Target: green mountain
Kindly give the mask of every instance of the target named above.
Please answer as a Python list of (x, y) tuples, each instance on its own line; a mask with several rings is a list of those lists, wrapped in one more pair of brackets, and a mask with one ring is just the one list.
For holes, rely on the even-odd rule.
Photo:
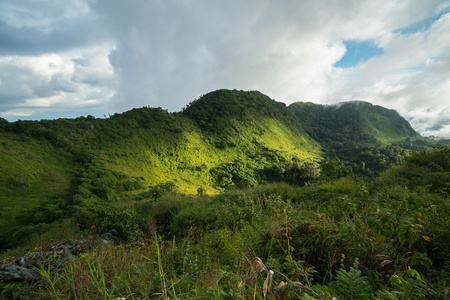
[(350, 101), (334, 105), (322, 105), (310, 103), (304, 103), (300, 102), (292, 104), (289, 107), (303, 124), (308, 133), (313, 137), (322, 142), (345, 140), (363, 141), (371, 144), (378, 143), (387, 144), (402, 141), (408, 138), (415, 138), (420, 137), (418, 133), (414, 131), (410, 124), (394, 110), (390, 110), (383, 107), (362, 101)]
[(390, 110), (383, 107), (360, 101), (351, 101), (333, 105), (323, 105), (299, 102), (293, 104), (288, 107), (303, 125), (306, 132), (322, 146), (326, 156), (342, 160), (352, 167), (354, 172), (372, 176), (378, 174), (393, 164), (399, 164), (407, 153), (406, 149), (416, 149), (429, 145), (430, 141), (422, 137), (413, 129), (409, 123), (394, 110)]
[(87, 218), (96, 208), (114, 203), (124, 203), (145, 198), (157, 198), (170, 190), (181, 194), (217, 194), (230, 187), (250, 187), (261, 183), (280, 182), (304, 185), (316, 176), (318, 163), (326, 156), (341, 160), (355, 172), (368, 176), (377, 174), (393, 164), (399, 163), (407, 151), (394, 143), (410, 143), (422, 139), (397, 112), (363, 102), (350, 102), (335, 106), (325, 106), (308, 103), (295, 103), (288, 107), (256, 91), (219, 90), (207, 94), (192, 102), (180, 112), (169, 113), (161, 108), (144, 107), (113, 115), (105, 119), (97, 119), (91, 116), (71, 119), (8, 122), (0, 119), (0, 233), (4, 249), (17, 244), (33, 232), (47, 230), (50, 223), (64, 215), (74, 215), (80, 219)]
[[(114, 298), (233, 299), (267, 298), (276, 299), (447, 299), (450, 283), (450, 250), (448, 240), (450, 224), (450, 149), (422, 137), (395, 111), (358, 101), (329, 106), (297, 102), (288, 107), (258, 92), (219, 90), (202, 96), (177, 113), (169, 113), (161, 108), (142, 107), (101, 119), (90, 116), (71, 119), (8, 122), (0, 118), (0, 253), (0, 298), (110, 299)], [(408, 151), (423, 146), (420, 151)]]
[[(310, 167), (322, 158), (321, 146), (308, 136), (285, 105), (274, 101), (258, 92), (245, 92), (221, 90), (206, 94), (179, 113), (170, 113), (160, 108), (145, 107), (114, 115), (106, 119), (97, 119), (91, 116), (68, 119), (7, 122), (3, 120), (0, 126), (1, 159), (0, 180), (0, 202), (1, 212), (0, 233), (13, 244), (27, 236), (39, 226), (45, 232), (47, 224), (64, 214), (72, 214), (77, 211), (83, 219), (84, 210), (126, 199), (137, 199), (158, 196), (157, 190), (169, 187), (183, 194), (217, 194), (225, 188), (236, 186), (253, 186), (260, 183), (277, 181), (306, 182), (312, 178)], [(1, 243), (7, 247), (10, 243)]]

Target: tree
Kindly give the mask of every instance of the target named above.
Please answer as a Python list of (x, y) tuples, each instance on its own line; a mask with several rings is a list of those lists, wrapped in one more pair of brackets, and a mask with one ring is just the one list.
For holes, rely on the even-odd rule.
[(349, 175), (352, 173), (352, 169), (350, 166), (346, 166), (341, 160), (332, 160), (327, 157), (326, 157), (321, 161), (319, 163), (320, 168), (321, 172), (320, 175), (323, 177), (330, 179), (338, 179)]

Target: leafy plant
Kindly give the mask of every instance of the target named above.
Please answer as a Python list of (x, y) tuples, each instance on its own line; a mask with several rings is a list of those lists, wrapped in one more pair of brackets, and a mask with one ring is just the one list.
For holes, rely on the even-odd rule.
[(347, 271), (344, 266), (343, 262), (344, 258), (343, 255), (341, 262), (341, 267), (336, 273), (336, 278), (333, 284), (333, 286), (339, 294), (343, 299), (371, 299), (373, 295), (371, 287), (366, 276), (362, 276), (362, 272), (358, 268), (358, 259), (356, 258), (352, 267)]
[(426, 283), (422, 278), (418, 271), (409, 267), (407, 270), (398, 275), (393, 275), (390, 280), (390, 283), (399, 295), (401, 299), (426, 299), (429, 297), (435, 297), (435, 293)]

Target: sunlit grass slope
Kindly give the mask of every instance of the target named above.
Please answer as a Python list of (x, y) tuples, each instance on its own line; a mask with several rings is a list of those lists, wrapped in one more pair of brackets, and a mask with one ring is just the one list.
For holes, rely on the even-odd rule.
[[(105, 121), (112, 122), (121, 133), (120, 137), (100, 143), (97, 147), (99, 151), (99, 158), (108, 169), (120, 172), (132, 177), (142, 176), (149, 185), (159, 184), (170, 181), (175, 182), (180, 192), (195, 194), (198, 188), (205, 188), (210, 193), (217, 193), (210, 170), (225, 164), (237, 161), (250, 163), (256, 167), (262, 168), (285, 161), (291, 163), (293, 159), (312, 164), (320, 158), (321, 150), (320, 145), (311, 139), (299, 126), (295, 125), (295, 120), (283, 103), (278, 103), (257, 92), (244, 92), (221, 90), (205, 95), (194, 102), (181, 113), (170, 114), (161, 109), (142, 108), (130, 111), (120, 115), (116, 115)], [(276, 107), (275, 111), (269, 107)]]
[[(316, 175), (318, 162), (328, 155), (346, 160), (355, 171), (369, 176), (401, 161), (404, 149), (397, 148), (381, 149), (380, 145), (419, 138), (407, 122), (395, 112), (363, 102), (352, 102), (336, 106), (325, 106), (308, 103), (297, 103), (288, 107), (283, 103), (277, 102), (257, 91), (217, 90), (195, 100), (180, 112), (171, 113), (161, 108), (142, 107), (101, 119), (90, 116), (71, 119), (8, 122), (0, 118), (0, 190), (1, 218), (0, 225), (12, 232), (16, 226), (27, 224), (32, 229), (42, 223), (49, 223), (78, 211), (81, 215), (99, 207), (153, 197), (150, 192), (154, 187), (170, 187), (180, 194), (199, 195), (214, 195), (233, 187), (249, 187), (272, 182), (285, 182), (304, 186)], [(3, 229), (1, 235), (8, 236)]]
[(70, 154), (60, 149), (45, 141), (40, 141), (25, 135), (2, 132), (0, 132), (0, 233), (16, 224), (15, 218), (26, 211), (35, 207), (46, 201), (55, 201), (56, 198), (64, 197), (69, 188), (69, 182), (73, 177), (72, 173), (73, 169)]
[[(76, 165), (90, 161), (130, 178), (143, 177), (147, 186), (174, 180), (182, 192), (195, 194), (198, 188), (203, 187), (213, 193), (211, 170), (223, 164), (238, 161), (249, 161), (261, 168), (284, 161), (290, 162), (294, 159), (304, 162), (313, 163), (320, 158), (321, 148), (318, 143), (309, 138), (287, 109), (285, 105), (277, 102), (258, 92), (249, 92), (221, 90), (207, 94), (195, 101), (184, 112), (171, 114), (162, 109), (145, 107), (114, 115), (106, 119), (85, 118), (32, 121), (20, 121), (5, 125), (2, 148), (2, 184), (2, 201), (11, 201), (9, 207), (17, 205), (22, 208), (21, 201), (33, 203), (32, 199), (45, 197), (40, 193), (53, 195), (47, 185), (42, 183), (41, 175), (51, 172), (55, 176), (63, 178), (59, 182), (70, 180), (70, 173)], [(21, 200), (8, 197), (8, 187), (11, 191), (11, 182), (14, 182), (13, 191)]]

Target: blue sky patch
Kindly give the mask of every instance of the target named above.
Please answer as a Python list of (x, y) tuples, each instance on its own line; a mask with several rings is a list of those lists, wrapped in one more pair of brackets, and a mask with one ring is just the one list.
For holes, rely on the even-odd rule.
[(346, 68), (355, 66), (359, 63), (368, 61), (372, 57), (381, 55), (385, 52), (382, 48), (378, 48), (372, 40), (364, 41), (348, 40), (343, 42), (347, 50), (347, 51), (343, 58), (333, 66), (337, 67)]
[(407, 27), (402, 28), (395, 31), (393, 32), (395, 33), (399, 33), (405, 35), (406, 35), (417, 32), (424, 31), (429, 29), (433, 23), (440, 19), (442, 15), (450, 12), (450, 7), (445, 10), (437, 15), (423, 20), (413, 24)]

